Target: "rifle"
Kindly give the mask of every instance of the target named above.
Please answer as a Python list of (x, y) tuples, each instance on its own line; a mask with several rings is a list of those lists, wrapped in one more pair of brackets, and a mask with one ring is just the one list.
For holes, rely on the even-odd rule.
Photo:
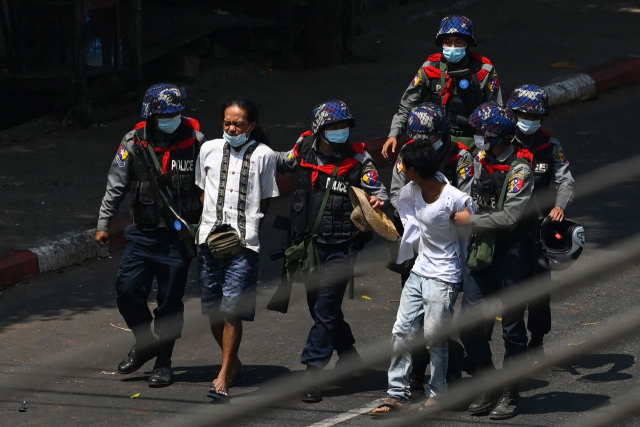
[(156, 195), (156, 200), (160, 215), (168, 229), (174, 230), (184, 245), (188, 255), (192, 257), (196, 257), (195, 242), (195, 231), (192, 225), (190, 224), (180, 216), (174, 207), (172, 198), (167, 186), (171, 179), (173, 174), (171, 171), (164, 174), (159, 173), (156, 164), (158, 161), (150, 146), (142, 143), (134, 132), (135, 154), (134, 158), (139, 167), (139, 170), (145, 172), (139, 179), (149, 183), (152, 190)]
[[(292, 282), (288, 280), (285, 265), (286, 260), (283, 261), (280, 284), (267, 306), (268, 310), (280, 312), (287, 314), (292, 288)], [(282, 249), (270, 251), (269, 254), (271, 261), (275, 261), (284, 257), (286, 248), (291, 247), (292, 239), (289, 218), (281, 215), (277, 215), (274, 222), (274, 228), (288, 232)]]

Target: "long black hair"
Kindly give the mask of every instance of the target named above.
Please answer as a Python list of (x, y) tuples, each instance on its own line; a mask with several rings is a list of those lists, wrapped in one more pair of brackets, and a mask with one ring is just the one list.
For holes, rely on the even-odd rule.
[(270, 139), (266, 130), (257, 125), (258, 117), (258, 108), (252, 101), (242, 98), (237, 98), (235, 99), (228, 99), (222, 103), (221, 111), (222, 119), (224, 120), (226, 109), (232, 106), (236, 106), (245, 111), (247, 115), (247, 119), (249, 123), (256, 122), (256, 127), (250, 133), (251, 138), (270, 147)]

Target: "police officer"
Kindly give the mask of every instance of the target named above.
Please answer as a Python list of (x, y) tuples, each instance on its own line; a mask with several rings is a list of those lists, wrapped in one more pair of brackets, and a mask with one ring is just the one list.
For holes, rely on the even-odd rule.
[[(574, 195), (573, 185), (574, 181), (569, 168), (569, 163), (559, 142), (548, 133), (540, 129), (543, 116), (548, 116), (549, 105), (547, 93), (542, 88), (535, 85), (525, 84), (516, 88), (507, 101), (507, 107), (515, 112), (518, 118), (515, 142), (528, 149), (533, 153), (533, 170), (536, 192), (550, 188), (553, 182), (557, 190), (555, 200), (555, 206), (550, 210), (544, 210), (544, 202), (542, 214), (547, 215), (555, 222), (562, 222), (564, 218), (564, 212), (573, 199)], [(551, 331), (550, 293), (530, 303), (528, 307), (529, 313), (527, 323), (527, 327), (531, 334), (531, 338), (528, 345), (529, 350), (543, 352), (543, 336)], [(535, 266), (536, 274), (544, 275), (549, 281), (551, 278), (550, 270), (542, 268), (536, 261)], [(537, 254), (536, 258), (540, 258), (541, 248), (538, 241), (536, 247)]]
[[(335, 349), (340, 357), (358, 359), (354, 346), (355, 339), (341, 309), (342, 300), (351, 274), (357, 251), (361, 250), (370, 236), (359, 231), (350, 219), (353, 208), (348, 193), (349, 186), (361, 187), (370, 197), (371, 207), (382, 207), (388, 199), (385, 187), (378, 179), (377, 170), (363, 143), (350, 142), (350, 128), (356, 124), (345, 102), (332, 100), (317, 105), (313, 110), (312, 129), (302, 134), (292, 151), (276, 153), (278, 158), (277, 170), (281, 173), (295, 173), (295, 189), (291, 206), (291, 230), (293, 242), (297, 244), (311, 233), (319, 213), (327, 185), (336, 167), (338, 171), (330, 190), (330, 194), (317, 233), (317, 247), (323, 267), (319, 276), (305, 283), (309, 311), (314, 320), (300, 361), (307, 366), (304, 378), (306, 382), (313, 380), (326, 365)], [(302, 401), (309, 403), (316, 403), (322, 400), (320, 389), (310, 386), (302, 395)]]
[[(411, 139), (407, 144), (417, 141), (430, 141), (436, 150), (439, 169), (453, 186), (470, 195), (473, 173), (473, 158), (466, 146), (459, 142), (453, 142), (450, 135), (451, 129), (451, 124), (444, 110), (438, 105), (431, 103), (423, 103), (413, 108), (409, 114), (407, 132)], [(397, 197), (400, 190), (408, 183), (404, 170), (401, 150), (392, 173), (392, 180), (390, 188), (390, 201), (394, 208), (394, 223), (399, 231), (403, 229), (397, 213)], [(412, 393), (424, 393), (424, 376), (429, 360), (429, 353), (420, 346), (420, 350), (414, 352), (413, 363), (413, 371), (410, 376), (411, 388)], [(449, 339), (449, 357), (447, 381), (449, 383), (461, 376), (459, 363), (464, 353), (459, 343)], [(403, 286), (408, 277), (408, 273), (400, 273)], [(390, 246), (396, 244), (392, 242)], [(420, 337), (424, 335), (419, 333)]]
[(469, 51), (470, 46), (477, 46), (472, 20), (460, 15), (453, 15), (443, 18), (434, 43), (442, 47), (443, 51), (429, 56), (417, 73), (402, 97), (398, 111), (393, 118), (388, 139), (385, 143), (382, 151), (383, 157), (388, 158), (391, 152), (395, 152), (399, 137), (406, 130), (411, 109), (424, 102), (432, 102), (442, 106), (445, 110), (452, 124), (451, 136), (454, 141), (461, 142), (471, 148), (473, 144), (474, 130), (468, 125), (467, 120), (472, 111), (482, 103), (491, 101), (502, 104), (502, 97), (498, 77), (494, 67), (489, 59), (478, 54)]
[[(118, 308), (126, 323), (133, 332), (136, 341), (128, 355), (117, 367), (121, 374), (129, 374), (139, 369), (144, 363), (156, 357), (153, 372), (148, 381), (150, 387), (163, 387), (172, 384), (171, 358), (175, 340), (180, 337), (183, 323), (183, 298), (191, 257), (184, 243), (179, 239), (173, 224), (160, 213), (157, 194), (152, 190), (138, 150), (152, 150), (157, 159), (157, 173), (167, 174), (169, 191), (178, 214), (187, 222), (193, 224), (198, 222), (202, 211), (201, 192), (195, 185), (195, 164), (201, 145), (206, 140), (197, 121), (180, 115), (184, 105), (180, 89), (170, 84), (153, 85), (146, 93), (142, 109), (142, 121), (123, 138), (109, 172), (106, 192), (101, 205), (95, 239), (103, 246), (108, 245), (110, 221), (117, 213), (126, 193), (130, 192), (133, 224), (127, 227), (124, 233), (127, 244), (121, 260), (115, 287)], [(146, 303), (155, 275), (157, 282), (157, 304), (153, 317)], [(150, 329), (153, 320), (154, 332)]]
[[(494, 253), (491, 265), (479, 271), (472, 271), (470, 280), (465, 283), (462, 307), (462, 313), (483, 304), (485, 298), (494, 293), (506, 294), (520, 283), (533, 275), (532, 257), (533, 220), (529, 218), (534, 182), (531, 166), (532, 154), (527, 149), (515, 146), (512, 141), (515, 134), (516, 118), (512, 111), (506, 110), (494, 103), (485, 103), (470, 116), (469, 122), (485, 140), (478, 140), (483, 149), (475, 158), (475, 173), (472, 193), (479, 210), (479, 214), (457, 213), (453, 221), (458, 225), (471, 225), (473, 234), (495, 233)], [(527, 341), (523, 306), (502, 313), (503, 338), (505, 343), (504, 365), (510, 363), (527, 349)], [(494, 322), (487, 322), (476, 329), (460, 334), (470, 365), (478, 369), (493, 369), (490, 341)], [(469, 405), (469, 413), (480, 414), (490, 411), (490, 419), (508, 419), (518, 414), (518, 386), (510, 383), (503, 391), (496, 406), (494, 395), (489, 393), (480, 396)], [(502, 194), (506, 184), (506, 193), (503, 200)]]

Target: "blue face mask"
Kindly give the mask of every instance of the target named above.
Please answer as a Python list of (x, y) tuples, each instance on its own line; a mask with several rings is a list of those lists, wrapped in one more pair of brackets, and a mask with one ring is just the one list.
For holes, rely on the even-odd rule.
[(447, 61), (451, 63), (456, 63), (463, 59), (466, 55), (466, 47), (443, 47), (443, 54)]
[(158, 125), (158, 129), (162, 132), (167, 134), (171, 134), (176, 131), (179, 126), (181, 122), (181, 115), (176, 116), (171, 118), (157, 118)]
[(436, 141), (438, 142), (433, 143), (434, 148), (437, 152), (443, 145), (443, 141), (441, 140)]
[(232, 147), (236, 148), (241, 146), (245, 143), (246, 143), (248, 139), (247, 134), (248, 132), (234, 136), (232, 136), (223, 131), (223, 137), (227, 143), (229, 143)]
[(517, 126), (524, 135), (531, 135), (537, 131), (541, 126), (541, 120), (532, 121), (519, 118), (517, 124)]
[(343, 128), (345, 129), (331, 130), (326, 130), (324, 133), (324, 137), (326, 141), (337, 144), (345, 144), (349, 137), (349, 128)]

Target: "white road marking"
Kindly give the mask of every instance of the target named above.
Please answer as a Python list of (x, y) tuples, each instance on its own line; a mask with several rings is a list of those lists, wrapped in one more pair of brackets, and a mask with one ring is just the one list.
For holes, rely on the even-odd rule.
[(358, 408), (352, 409), (346, 412), (327, 419), (313, 424), (307, 427), (330, 427), (353, 418), (359, 415), (370, 412), (384, 402), (388, 398), (381, 398), (373, 401), (362, 406)]

